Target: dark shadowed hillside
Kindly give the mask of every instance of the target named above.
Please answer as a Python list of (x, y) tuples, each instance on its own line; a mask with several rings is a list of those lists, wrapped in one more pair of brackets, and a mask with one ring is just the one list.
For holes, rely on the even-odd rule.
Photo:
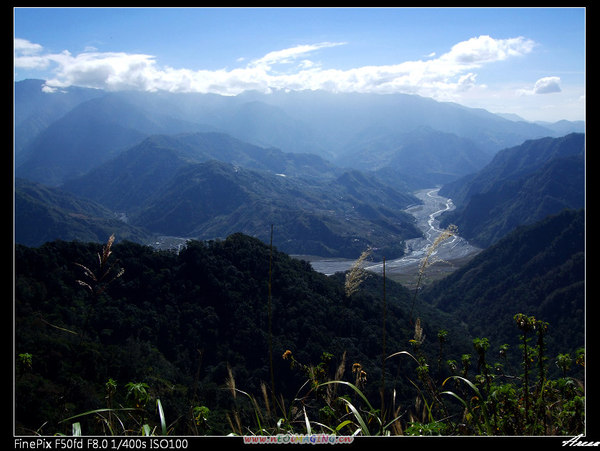
[(440, 194), (452, 198), (457, 207), (454, 211), (444, 214), (441, 219), (443, 226), (452, 223), (457, 225), (462, 236), (480, 246), (485, 247), (496, 242), (502, 237), (519, 225), (530, 224), (567, 208), (575, 209), (584, 207), (585, 195), (585, 161), (584, 157), (585, 139), (584, 134), (571, 134), (561, 138), (547, 138), (526, 142), (519, 146), (499, 152), (489, 164), (480, 171), (457, 181), (446, 185), (440, 190)]
[[(53, 434), (71, 425), (57, 422), (70, 416), (103, 407), (106, 381), (117, 381), (114, 403), (126, 403), (124, 385), (131, 381), (147, 383), (152, 394), (162, 400), (166, 416), (176, 422), (175, 432), (187, 434), (194, 430), (187, 408), (205, 405), (211, 409), (211, 433), (222, 434), (229, 432), (225, 415), (233, 406), (232, 392), (224, 389), (230, 367), (239, 389), (259, 395), (262, 382), (269, 384), (269, 280), (272, 280), (272, 341), (275, 388), (289, 403), (307, 377), (301, 367), (293, 368), (281, 356), (289, 349), (298, 362), (316, 366), (327, 352), (331, 357), (325, 369), (332, 376), (345, 354), (344, 379), (353, 379), (352, 364), (360, 362), (371, 382), (364, 389), (370, 398), (377, 400), (381, 358), (382, 278), (372, 274), (352, 297), (345, 296), (343, 276), (329, 278), (312, 270), (309, 264), (275, 251), (271, 260), (269, 247), (258, 240), (237, 233), (220, 242), (192, 242), (179, 254), (160, 252), (127, 241), (112, 247), (114, 270), (126, 270), (101, 296), (93, 297), (76, 280), (88, 280), (78, 262), (96, 272), (100, 245), (57, 241), (35, 248), (16, 246), (16, 354), (31, 353), (34, 365), (17, 379), (16, 391), (16, 417), (18, 430), (42, 430)], [(390, 353), (406, 349), (415, 331), (409, 320), (410, 294), (402, 286), (387, 281), (386, 346)], [(424, 328), (431, 337), (442, 328), (450, 331), (449, 344), (468, 346), (455, 321), (425, 306), (421, 312)], [(389, 387), (396, 386), (398, 399), (411, 399), (414, 392), (408, 380), (392, 380), (398, 365), (389, 362)], [(100, 427), (92, 416), (79, 418), (87, 433)]]
[(216, 160), (250, 169), (257, 169), (292, 177), (309, 178), (331, 178), (342, 171), (316, 155), (283, 153), (280, 149), (258, 147), (220, 133), (191, 133), (178, 135), (155, 135), (146, 139), (84, 175), (66, 182), (62, 185), (63, 189), (94, 200), (112, 209), (119, 211), (132, 211), (138, 209), (145, 203), (173, 177), (177, 170), (188, 164)]
[(205, 239), (222, 238), (238, 231), (256, 236), (268, 243), (270, 223), (277, 228), (276, 243), (279, 248), (290, 253), (356, 258), (369, 245), (392, 255), (403, 255), (405, 238), (420, 236), (411, 217), (401, 210), (413, 201), (412, 196), (403, 195), (371, 178), (349, 174), (343, 175), (337, 180), (308, 183), (297, 179), (262, 171), (251, 170), (216, 161), (185, 166), (151, 199), (131, 216), (131, 222), (159, 234), (183, 236)]
[(517, 311), (550, 323), (554, 335), (549, 346), (550, 353), (584, 345), (585, 275), (585, 222), (583, 210), (566, 210), (540, 222), (527, 226), (522, 226), (479, 254), (468, 264), (442, 280), (429, 286), (423, 294), (428, 302), (446, 312), (458, 315), (473, 335), (489, 337), (498, 346), (505, 343), (517, 346), (508, 324)]
[(101, 205), (92, 201), (77, 197), (66, 192), (17, 178), (15, 182), (15, 227), (14, 234), (15, 242), (30, 246), (38, 246), (48, 241), (59, 239), (70, 241), (75, 240), (86, 242), (101, 242), (113, 233), (118, 233), (121, 238), (141, 242), (148, 242), (152, 236), (149, 232), (123, 222), (112, 212)]

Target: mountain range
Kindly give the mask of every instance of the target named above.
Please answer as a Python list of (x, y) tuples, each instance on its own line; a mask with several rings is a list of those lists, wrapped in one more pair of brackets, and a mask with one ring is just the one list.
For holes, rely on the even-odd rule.
[(554, 336), (549, 343), (550, 355), (556, 354), (560, 349), (581, 346), (585, 343), (585, 320), (585, 214), (583, 210), (564, 210), (532, 224), (519, 226), (473, 258), (468, 264), (426, 288), (422, 295), (429, 305), (461, 317), (472, 336), (486, 336), (496, 343), (507, 343), (516, 349), (519, 344), (506, 325), (511, 323), (515, 312), (522, 312), (548, 322), (562, 332)]
[[(520, 374), (519, 331), (512, 316), (520, 312), (550, 323), (545, 339), (549, 374), (559, 370), (553, 363), (558, 353), (572, 353), (584, 343), (584, 212), (568, 211), (513, 232), (443, 280), (422, 291), (417, 302), (407, 288), (371, 273), (350, 298), (344, 292), (344, 273), (328, 277), (313, 270), (308, 263), (274, 250), (260, 240), (237, 233), (221, 241), (192, 242), (179, 253), (157, 251), (131, 242), (116, 243), (111, 250), (123, 272), (94, 303), (77, 281), (82, 275), (78, 262), (95, 271), (99, 244), (53, 241), (36, 248), (15, 246), (16, 353), (33, 353), (34, 365), (15, 379), (17, 426), (25, 430), (66, 431), (65, 416), (95, 410), (105, 404), (107, 378), (118, 382), (121, 403), (126, 381), (143, 381), (161, 401), (167, 418), (173, 418), (174, 434), (190, 434), (185, 418), (191, 406), (204, 405), (210, 409), (213, 433), (228, 434), (226, 414), (231, 409), (232, 397), (224, 385), (233, 373), (239, 389), (258, 397), (269, 376), (269, 347), (272, 342), (276, 395), (292, 404), (308, 378), (302, 369), (325, 370), (322, 376), (354, 381), (353, 367), (358, 362), (368, 375), (361, 392), (374, 404), (379, 402), (382, 372), (386, 370), (387, 392), (399, 404), (410, 409), (418, 392), (416, 365), (407, 355), (389, 359), (382, 368), (382, 343), (388, 354), (414, 352), (415, 327), (410, 318), (420, 318), (423, 360), (430, 362), (428, 373), (441, 382), (449, 375), (446, 362), (472, 359), (471, 379), (475, 370), (474, 337), (490, 338), (486, 360), (495, 365), (500, 357), (497, 350), (504, 344), (511, 346), (502, 362), (506, 375)], [(80, 420), (83, 430), (90, 431), (99, 424), (95, 417), (83, 415)], [(295, 366), (282, 358), (287, 350), (293, 354)], [(272, 328), (266, 300), (272, 299)], [(382, 342), (382, 317), (387, 331)]]
[(486, 247), (495, 242), (519, 225), (530, 224), (541, 220), (564, 209), (576, 209), (583, 208), (585, 203), (585, 135), (578, 133), (573, 133), (563, 137), (529, 140), (520, 145), (499, 151), (490, 163), (479, 171), (444, 185), (440, 190), (441, 195), (452, 198), (456, 206), (455, 210), (445, 213), (441, 218), (442, 227), (451, 223), (458, 226), (461, 236), (482, 247)]
[[(199, 94), (112, 92), (72, 87), (52, 94), (42, 92), (43, 80), (29, 80), (15, 83), (15, 176), (20, 180), (15, 186), (17, 241), (33, 246), (51, 238), (77, 239), (97, 237), (103, 230), (94, 221), (119, 225), (120, 236), (148, 243), (158, 234), (203, 239), (221, 238), (238, 231), (269, 241), (270, 225), (275, 225), (275, 245), (288, 253), (355, 258), (367, 247), (373, 247), (377, 257), (397, 258), (404, 253), (404, 240), (420, 236), (412, 218), (402, 210), (419, 202), (411, 193), (417, 189), (444, 184), (450, 188), (462, 177), (469, 178), (496, 160), (496, 154), (507, 146), (583, 128), (581, 123), (560, 123), (556, 127), (506, 119), (483, 110), (406, 95), (335, 94), (322, 92), (277, 92), (267, 95), (250, 92), (233, 97)], [(52, 218), (53, 235), (41, 230), (42, 217)], [(465, 221), (457, 221), (467, 237), (478, 240)], [(450, 196), (462, 210), (460, 196), (455, 191)], [(87, 219), (75, 227), (72, 218)], [(555, 208), (544, 208), (543, 213), (554, 213)], [(45, 195), (30, 196), (34, 190)], [(520, 219), (501, 232), (509, 231)], [(549, 167), (546, 177), (554, 177)]]
[(102, 205), (88, 199), (76, 196), (62, 190), (23, 179), (15, 179), (15, 188), (14, 236), (15, 242), (37, 247), (48, 241), (59, 239), (70, 241), (75, 240), (86, 242), (101, 242), (113, 233), (118, 234), (120, 238), (137, 242), (151, 242), (153, 234), (142, 228), (138, 228), (123, 222), (120, 217)]
[[(407, 413), (415, 401), (415, 381), (427, 372), (447, 381), (446, 360), (471, 358), (475, 337), (490, 337), (489, 362), (503, 343), (510, 344), (513, 360), (506, 358), (507, 374), (522, 374), (515, 314), (522, 313), (550, 323), (545, 356), (574, 352), (585, 343), (585, 137), (582, 123), (535, 124), (453, 104), (407, 95), (384, 96), (306, 92), (247, 93), (234, 97), (164, 93), (114, 92), (73, 88), (51, 94), (41, 92), (42, 81), (15, 83), (15, 351), (20, 360), (15, 384), (16, 416), (18, 430), (66, 432), (65, 417), (96, 410), (109, 401), (107, 380), (118, 380), (121, 392), (127, 381), (147, 382), (171, 419), (190, 417), (190, 406), (209, 406), (214, 433), (227, 434), (227, 413), (236, 402), (223, 387), (236, 377), (243, 390), (258, 394), (273, 372), (281, 399), (297, 400), (298, 387), (305, 383), (304, 364), (316, 381), (319, 368), (351, 378), (350, 367), (360, 363), (368, 374), (364, 394), (378, 401), (380, 379)], [(402, 257), (407, 240), (423, 235), (406, 209), (419, 203), (413, 191), (442, 185), (438, 193), (452, 199), (457, 209), (441, 215), (441, 225), (457, 224), (460, 235), (485, 248), (446, 277), (414, 291), (370, 271), (354, 294), (346, 293), (344, 272), (326, 276), (290, 253), (354, 259), (370, 247), (376, 259)], [(78, 278), (93, 275), (97, 266), (100, 246), (112, 233), (118, 238), (113, 247), (116, 279), (90, 294)], [(145, 245), (163, 235), (185, 239), (188, 243), (176, 252), (162, 252)], [(432, 367), (406, 359), (382, 359), (383, 355), (422, 347)], [(187, 433), (199, 423), (175, 420), (173, 433)], [(80, 418), (85, 431), (99, 427), (93, 416)], [(301, 365), (293, 367), (283, 357), (290, 352)], [(485, 405), (474, 397), (469, 401), (475, 409)]]
[[(402, 256), (405, 239), (420, 236), (412, 217), (403, 211), (408, 205), (418, 202), (416, 198), (377, 181), (374, 176), (353, 171), (340, 171), (317, 156), (306, 154), (286, 154), (276, 149), (263, 149), (217, 133), (199, 133), (174, 136), (153, 136), (79, 178), (71, 180), (53, 191), (87, 199), (120, 214), (130, 225), (159, 234), (208, 239), (223, 238), (238, 230), (268, 240), (270, 224), (276, 224), (275, 244), (281, 249), (293, 253), (346, 257), (353, 257), (369, 246), (392, 255)], [(19, 195), (17, 199), (19, 225), (24, 212), (30, 211), (29, 199)], [(38, 240), (19, 241), (29, 245), (41, 244)], [(20, 191), (25, 182), (21, 182), (16, 189)]]
[[(277, 147), (285, 152), (316, 154), (344, 167), (352, 166), (356, 169), (365, 169), (363, 160), (356, 158), (356, 151), (381, 147), (388, 154), (408, 141), (414, 146), (415, 141), (414, 130), (423, 127), (439, 133), (451, 134), (469, 142), (471, 155), (477, 148), (480, 155), (474, 160), (475, 164), (503, 148), (516, 145), (527, 139), (566, 134), (534, 123), (509, 120), (480, 109), (474, 109), (412, 95), (335, 94), (318, 91), (258, 93), (249, 92), (235, 96), (223, 96), (208, 94), (181, 94), (161, 92), (103, 92), (98, 90), (69, 88), (62, 92), (48, 94), (40, 92), (44, 81), (30, 80), (15, 83), (16, 172), (18, 176), (47, 184), (57, 185), (86, 172), (139, 142), (144, 137), (154, 134), (218, 131), (261, 147)], [(569, 123), (571, 131), (583, 131), (583, 123)], [(401, 157), (395, 164), (403, 165)]]

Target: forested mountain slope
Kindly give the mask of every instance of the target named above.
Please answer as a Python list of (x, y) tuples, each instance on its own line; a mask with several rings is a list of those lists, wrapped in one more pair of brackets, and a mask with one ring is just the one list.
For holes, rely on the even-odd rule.
[(584, 210), (566, 210), (532, 225), (522, 226), (482, 252), (466, 265), (440, 281), (426, 288), (422, 295), (430, 304), (444, 311), (460, 317), (472, 335), (489, 337), (497, 346), (507, 342), (516, 347), (515, 337), (507, 327), (516, 311), (550, 323), (552, 332), (548, 349), (553, 356), (559, 350), (573, 349), (584, 344), (585, 304), (585, 219)]
[(125, 223), (112, 212), (105, 207), (93, 201), (75, 196), (67, 192), (22, 179), (15, 179), (15, 193), (14, 238), (16, 243), (32, 246), (38, 246), (48, 241), (59, 239), (68, 241), (77, 240), (84, 242), (102, 242), (113, 233), (118, 233), (121, 238), (138, 242), (149, 242), (153, 235), (146, 230)]
[[(32, 367), (16, 380), (16, 418), (18, 428), (39, 429), (52, 434), (67, 426), (57, 422), (70, 416), (104, 406), (105, 386), (109, 378), (118, 382), (120, 396), (113, 401), (125, 403), (123, 386), (129, 382), (147, 382), (153, 395), (162, 401), (167, 418), (185, 417), (178, 422), (176, 432), (189, 433), (188, 410), (191, 405), (207, 405), (214, 413), (214, 433), (227, 433), (226, 413), (233, 403), (230, 391), (224, 389), (230, 367), (240, 389), (258, 395), (261, 382), (269, 383), (269, 280), (272, 280), (272, 343), (276, 391), (290, 400), (305, 381), (306, 374), (280, 357), (290, 349), (298, 362), (317, 366), (325, 352), (334, 356), (326, 371), (332, 377), (344, 354), (347, 363), (342, 377), (352, 381), (351, 365), (359, 361), (371, 381), (364, 392), (377, 401), (382, 349), (382, 314), (386, 319), (386, 349), (391, 353), (407, 349), (415, 331), (410, 319), (411, 295), (406, 289), (388, 280), (386, 286), (386, 308), (384, 314), (382, 277), (371, 274), (351, 297), (345, 295), (343, 275), (329, 278), (312, 270), (309, 264), (274, 250), (272, 261), (269, 247), (256, 239), (236, 233), (221, 242), (192, 242), (180, 253), (160, 252), (128, 242), (113, 245), (110, 261), (114, 263), (110, 277), (123, 267), (124, 273), (97, 296), (91, 296), (77, 280), (91, 282), (77, 262), (97, 273), (99, 245), (60, 241), (50, 242), (38, 248), (16, 246), (16, 354), (32, 354)], [(453, 355), (453, 349), (470, 345), (457, 321), (424, 305), (419, 311), (426, 334), (432, 337), (442, 328), (449, 331), (447, 353)], [(396, 378), (397, 399), (412, 399), (415, 391), (408, 381)], [(93, 418), (80, 418), (85, 431), (94, 430)], [(387, 370), (394, 374), (397, 362), (390, 362)], [(437, 352), (432, 341), (431, 353)]]
[(585, 136), (581, 134), (570, 134), (560, 138), (546, 138), (528, 141), (519, 146), (500, 151), (488, 165), (480, 171), (443, 186), (439, 194), (452, 198), (457, 208), (453, 211), (442, 215), (441, 224), (445, 226), (451, 223), (457, 225), (461, 235), (478, 246), (486, 247), (496, 242), (519, 225), (531, 224), (566, 208), (574, 209), (583, 208), (585, 200)]

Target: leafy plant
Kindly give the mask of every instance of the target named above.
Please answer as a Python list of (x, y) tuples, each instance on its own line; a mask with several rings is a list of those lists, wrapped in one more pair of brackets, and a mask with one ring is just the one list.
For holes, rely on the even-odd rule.
[(117, 268), (118, 261), (109, 262), (109, 258), (112, 253), (112, 248), (115, 238), (114, 234), (108, 238), (107, 242), (102, 248), (102, 252), (97, 254), (98, 260), (97, 268), (95, 271), (80, 263), (75, 262), (76, 265), (83, 269), (86, 280), (77, 279), (77, 283), (87, 289), (91, 296), (92, 301), (91, 305), (88, 309), (83, 326), (83, 333), (85, 333), (92, 310), (96, 307), (100, 297), (105, 291), (110, 284), (123, 275), (125, 270), (122, 268)]
[[(350, 298), (345, 296), (343, 274), (327, 278), (308, 270), (308, 263), (290, 259), (252, 239), (237, 234), (222, 242), (205, 243), (193, 242), (179, 254), (157, 253), (127, 242), (118, 248), (129, 274), (107, 292), (99, 290), (96, 301), (81, 290), (69, 290), (68, 282), (77, 279), (68, 262), (83, 261), (91, 246), (58, 242), (36, 251), (16, 250), (29, 256), (27, 265), (58, 268), (43, 274), (45, 286), (37, 288), (33, 270), (17, 280), (20, 298), (18, 319), (29, 331), (20, 337), (16, 351), (18, 377), (16, 381), (21, 411), (48, 418), (47, 429), (57, 433), (92, 433), (116, 435), (186, 433), (241, 434), (319, 433), (369, 435), (429, 434), (436, 435), (572, 435), (583, 430), (585, 400), (583, 382), (574, 377), (585, 362), (584, 350), (554, 358), (562, 377), (554, 379), (548, 366), (547, 335), (554, 331), (544, 322), (526, 315), (514, 315), (521, 345), (520, 353), (502, 345), (494, 363), (491, 340), (476, 337), (470, 349), (457, 347), (450, 323), (432, 335), (431, 318), (424, 303), (410, 330), (402, 327), (416, 299), (406, 290), (385, 283), (381, 310), (381, 278), (375, 275), (364, 280)], [(85, 307), (98, 309), (86, 335), (76, 338), (49, 324), (76, 324), (90, 312)], [(120, 271), (111, 254), (111, 240), (97, 257), (108, 262), (106, 282), (114, 281)], [(55, 370), (56, 355), (63, 357), (60, 370), (71, 383), (66, 389), (40, 370)], [(50, 382), (61, 388), (62, 404), (49, 408), (55, 398), (42, 403)], [(285, 358), (267, 364), (267, 344), (272, 331), (272, 350)], [(272, 316), (254, 309), (268, 297), (273, 307)], [(271, 294), (265, 281), (267, 260), (279, 266), (269, 272)], [(518, 354), (523, 366), (510, 370), (511, 354)], [(393, 349), (408, 349), (386, 355), (380, 337)], [(84, 270), (88, 292), (93, 294), (94, 282)], [(268, 384), (270, 368), (277, 377), (276, 384)], [(118, 385), (116, 380), (149, 381)], [(165, 418), (178, 418), (171, 426)], [(236, 385), (234, 372), (244, 386)], [(223, 379), (231, 395), (223, 391)], [(202, 365), (192, 357), (200, 354)], [(266, 329), (270, 317), (273, 329)], [(46, 296), (54, 288), (58, 294)]]

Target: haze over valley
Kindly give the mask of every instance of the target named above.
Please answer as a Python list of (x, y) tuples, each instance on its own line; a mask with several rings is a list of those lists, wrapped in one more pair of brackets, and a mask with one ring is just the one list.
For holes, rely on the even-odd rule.
[[(51, 238), (104, 240), (97, 223), (74, 227), (64, 220), (90, 218), (89, 213), (72, 206), (54, 219), (55, 237), (41, 231), (36, 238), (33, 225), (23, 221), (22, 213), (28, 211), (21, 189), (26, 180), (61, 196), (74, 196), (112, 212), (94, 215), (105, 220), (123, 219), (121, 238), (130, 237), (147, 244), (156, 242), (156, 235), (196, 239), (220, 239), (238, 231), (269, 241), (270, 224), (275, 225), (274, 245), (289, 253), (325, 257), (357, 258), (366, 247), (376, 248), (377, 259), (402, 257), (408, 240), (419, 238), (424, 233), (408, 208), (423, 202), (414, 195), (417, 190), (433, 189), (482, 171), (502, 148), (517, 146), (525, 141), (560, 136), (561, 132), (537, 124), (511, 121), (493, 114), (409, 95), (335, 94), (319, 92), (242, 95), (235, 97), (195, 94), (139, 93), (106, 93), (78, 88), (59, 94), (61, 102), (56, 107), (53, 95), (42, 92), (43, 80), (28, 80), (15, 84), (16, 137), (15, 172), (18, 181), (16, 241), (36, 246)], [(20, 133), (44, 122), (43, 117), (56, 118), (21, 144)], [(45, 196), (48, 210), (66, 207)], [(569, 123), (573, 132), (581, 131), (582, 123)], [(63, 113), (47, 115), (52, 107)], [(285, 145), (293, 141), (292, 152)]]

